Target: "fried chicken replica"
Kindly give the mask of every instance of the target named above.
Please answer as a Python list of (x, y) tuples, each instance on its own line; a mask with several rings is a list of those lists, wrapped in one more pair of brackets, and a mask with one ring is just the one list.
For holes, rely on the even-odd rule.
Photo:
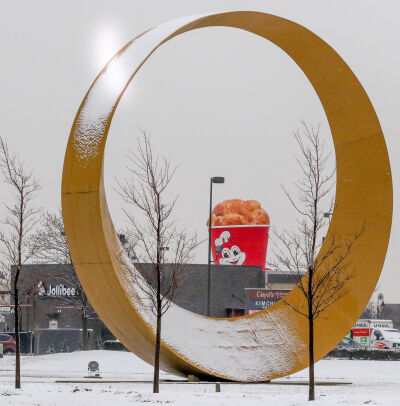
[[(270, 221), (269, 217), (265, 210), (261, 208), (261, 206), (259, 202), (255, 200), (249, 200), (245, 201), (240, 199), (232, 199), (230, 200), (226, 200), (216, 205), (212, 213), (212, 219), (211, 217), (212, 226), (246, 225), (269, 225)], [(209, 219), (207, 222), (207, 226), (209, 226)]]

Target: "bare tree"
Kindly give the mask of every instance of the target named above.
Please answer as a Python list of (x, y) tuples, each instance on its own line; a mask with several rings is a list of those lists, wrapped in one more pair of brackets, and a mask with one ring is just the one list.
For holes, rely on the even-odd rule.
[(344, 236), (334, 235), (325, 240), (324, 252), (317, 256), (323, 240), (322, 234), (325, 230), (333, 208), (332, 194), (335, 183), (335, 170), (329, 168), (329, 155), (325, 150), (325, 145), (319, 135), (320, 127), (315, 128), (302, 121), (302, 129), (296, 132), (294, 136), (300, 151), (300, 156), (297, 160), (302, 177), (294, 185), (297, 192), (296, 197), (283, 187), (284, 192), (298, 214), (297, 229), (292, 232), (286, 230), (279, 232), (275, 230), (275, 266), (290, 273), (293, 277), (305, 300), (300, 306), (295, 306), (283, 299), (284, 303), (294, 311), (308, 319), (309, 345), (309, 400), (315, 400), (314, 377), (314, 323), (329, 307), (342, 298), (346, 292), (344, 288), (346, 284), (355, 275), (348, 271), (349, 263), (346, 259), (354, 248), (354, 244), (364, 231), (364, 225), (360, 225), (360, 229), (351, 235)]
[(120, 241), (124, 248), (124, 251), (128, 257), (131, 263), (135, 263), (138, 260), (136, 252), (137, 248), (137, 243), (136, 243), (134, 234), (130, 228), (122, 228), (117, 230), (117, 234)]
[[(148, 135), (144, 132), (142, 137), (137, 139), (137, 151), (128, 154), (131, 165), (128, 169), (133, 176), (122, 183), (118, 182), (119, 191), (125, 202), (132, 206), (135, 212), (125, 211), (131, 230), (131, 237), (136, 243), (136, 267), (141, 272), (131, 272), (132, 279), (136, 286), (142, 303), (153, 312), (156, 319), (156, 337), (154, 363), (153, 393), (159, 393), (159, 372), (162, 317), (169, 308), (182, 278), (185, 265), (192, 261), (194, 249), (199, 245), (196, 236), (190, 236), (184, 231), (179, 231), (171, 217), (177, 198), (168, 199), (167, 191), (176, 170), (167, 158), (154, 155), (153, 149)], [(166, 250), (172, 262), (166, 266)]]
[(362, 319), (374, 319), (378, 318), (378, 312), (379, 308), (377, 302), (376, 304), (375, 300), (371, 299), (368, 303), (361, 316), (359, 317)]
[(81, 285), (73, 266), (71, 257), (64, 230), (64, 226), (61, 214), (57, 214), (46, 212), (41, 217), (40, 226), (33, 235), (31, 243), (35, 255), (35, 259), (41, 263), (54, 264), (60, 265), (65, 270), (56, 276), (57, 281), (77, 288), (75, 296), (67, 297), (62, 297), (63, 302), (76, 308), (80, 313), (82, 321), (82, 350), (87, 351), (89, 347), (88, 322), (89, 317), (95, 313)]
[(11, 272), (11, 292), (14, 302), (14, 326), (16, 345), (15, 388), (21, 388), (20, 373), (20, 349), (19, 328), (20, 306), (20, 298), (19, 281), (22, 265), (34, 255), (29, 240), (39, 214), (41, 210), (33, 206), (32, 200), (40, 189), (39, 183), (33, 175), (32, 171), (27, 170), (24, 165), (15, 154), (10, 154), (6, 141), (0, 137), (0, 167), (3, 177), (3, 181), (11, 188), (12, 192), (13, 203), (5, 205), (6, 213), (3, 221), (6, 231), (0, 233), (0, 239), (3, 269), (15, 265), (15, 272)]
[(381, 316), (383, 301), (383, 297), (381, 301), (379, 296), (383, 294), (377, 294), (379, 288), (378, 284), (375, 288), (373, 293), (366, 307), (360, 317), (362, 319), (373, 319), (380, 318)]

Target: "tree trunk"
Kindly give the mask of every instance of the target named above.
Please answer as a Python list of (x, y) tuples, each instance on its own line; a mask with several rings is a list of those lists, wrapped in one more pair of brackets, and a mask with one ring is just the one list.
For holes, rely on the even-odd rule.
[(19, 325), (19, 306), (18, 289), (16, 286), (17, 280), (14, 287), (14, 328), (16, 345), (15, 376), (15, 389), (21, 389), (20, 372), (20, 348)]
[(88, 319), (86, 314), (84, 311), (82, 314), (82, 349), (83, 351), (87, 351), (89, 348), (89, 341), (87, 323)]
[(159, 376), (160, 356), (160, 352), (161, 330), (161, 304), (159, 305), (157, 309), (157, 318), (156, 339), (155, 357), (154, 368), (153, 389), (153, 393), (159, 393)]
[(160, 236), (161, 225), (160, 214), (160, 201), (158, 197), (157, 204), (157, 214), (158, 218), (157, 231), (157, 254), (156, 275), (157, 279), (156, 302), (156, 336), (155, 359), (154, 366), (153, 389), (153, 393), (159, 393), (159, 375), (160, 353), (161, 329), (162, 308), (161, 293), (161, 269), (160, 262), (161, 264)]
[(161, 271), (159, 262), (160, 260), (158, 252), (157, 257), (157, 265), (156, 269), (157, 273), (157, 290), (156, 294), (157, 296), (156, 305), (157, 303), (156, 316), (157, 321), (156, 330), (156, 337), (155, 358), (154, 366), (153, 389), (153, 393), (159, 393), (159, 375), (160, 353), (161, 329), (162, 308), (161, 293)]
[(308, 318), (309, 324), (309, 397), (309, 401), (315, 400), (315, 391), (314, 370), (314, 323), (312, 315)]

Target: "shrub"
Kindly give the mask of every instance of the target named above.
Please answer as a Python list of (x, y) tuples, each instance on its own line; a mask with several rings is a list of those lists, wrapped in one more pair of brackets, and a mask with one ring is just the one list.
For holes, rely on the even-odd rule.
[(396, 349), (389, 349), (385, 350), (381, 349), (359, 348), (340, 348), (340, 347), (332, 350), (326, 357), (329, 358), (350, 359), (369, 360), (400, 360), (400, 350)]
[(120, 341), (108, 340), (103, 342), (103, 348), (104, 350), (121, 351), (127, 351), (127, 350)]
[(48, 347), (47, 352), (46, 350), (46, 354), (54, 354), (55, 352), (55, 351), (54, 347), (50, 344)]

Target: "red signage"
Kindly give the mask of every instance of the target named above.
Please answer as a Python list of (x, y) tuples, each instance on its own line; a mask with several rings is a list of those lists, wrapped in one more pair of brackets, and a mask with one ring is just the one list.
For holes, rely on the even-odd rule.
[(242, 225), (238, 226), (224, 226), (212, 227), (211, 234), (212, 251), (215, 260), (215, 264), (225, 265), (245, 265), (262, 266), (265, 271), (265, 265), (268, 239), (269, 225)]
[(372, 329), (364, 328), (353, 328), (352, 331), (353, 337), (357, 337), (370, 336), (371, 332), (372, 334)]

